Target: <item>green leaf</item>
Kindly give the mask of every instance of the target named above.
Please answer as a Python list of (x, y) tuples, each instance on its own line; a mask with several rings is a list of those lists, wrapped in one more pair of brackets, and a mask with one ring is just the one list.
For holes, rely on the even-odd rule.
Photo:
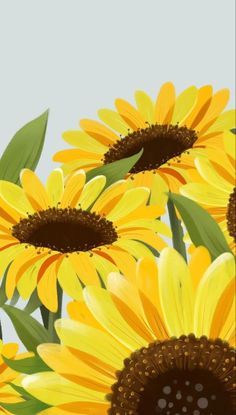
[(8, 267), (5, 271), (5, 272), (2, 279), (2, 283), (0, 289), (0, 307), (5, 304), (5, 303), (7, 300), (6, 292), (5, 290), (6, 282), (6, 278)]
[(4, 403), (0, 403), (2, 407), (9, 411), (13, 414), (18, 415), (35, 415), (46, 409), (50, 407), (50, 406), (42, 402), (35, 399), (31, 399), (33, 400), (29, 400), (17, 403), (10, 404)]
[(37, 293), (37, 289), (35, 289), (30, 298), (24, 309), (24, 311), (28, 313), (29, 314), (33, 313), (35, 310), (41, 306), (41, 301), (40, 301)]
[(3, 305), (2, 308), (7, 314), (11, 320), (13, 324), (18, 336), (26, 348), (30, 351), (36, 352), (37, 346), (41, 343), (45, 343), (50, 342), (51, 339), (48, 331), (35, 319), (26, 312), (9, 305)]
[(195, 246), (203, 245), (208, 249), (213, 259), (225, 252), (231, 252), (224, 236), (220, 228), (208, 212), (205, 210), (195, 202), (181, 195), (170, 193), (168, 198), (172, 201), (179, 212), (189, 234), (191, 239)]
[(9, 367), (18, 372), (26, 374), (33, 374), (38, 372), (51, 371), (51, 370), (43, 361), (38, 355), (35, 355), (35, 356), (27, 358), (17, 360), (11, 359), (5, 358), (7, 357), (2, 356), (2, 358)]
[(16, 385), (10, 382), (5, 382), (8, 384), (21, 396), (25, 399), (27, 400), (32, 399), (30, 400), (35, 399), (32, 395), (27, 392), (23, 387)]
[(88, 181), (95, 177), (95, 176), (102, 175), (106, 176), (107, 181), (106, 183), (106, 187), (110, 186), (110, 185), (119, 180), (124, 178), (126, 175), (132, 168), (140, 158), (143, 152), (143, 149), (141, 149), (140, 152), (130, 157), (119, 160), (112, 163), (108, 164), (102, 166), (89, 171), (86, 175), (87, 181)]
[(15, 183), (19, 183), (19, 179), (20, 171), (24, 168), (28, 168), (32, 170), (35, 170), (41, 154), (44, 142), (48, 118), (48, 110), (41, 115), (24, 126), (15, 134), (5, 150), (0, 160), (0, 179), (10, 181)]

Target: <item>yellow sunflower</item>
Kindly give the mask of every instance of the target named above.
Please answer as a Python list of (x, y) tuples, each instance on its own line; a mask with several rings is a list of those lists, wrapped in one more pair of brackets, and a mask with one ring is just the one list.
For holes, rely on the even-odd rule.
[(58, 306), (57, 291), (57, 281), (68, 295), (75, 299), (80, 299), (82, 291), (81, 281), (85, 285), (89, 284), (100, 285), (101, 279), (106, 284), (107, 273), (118, 269), (132, 277), (135, 269), (135, 258), (152, 254), (147, 245), (159, 250), (166, 245), (157, 232), (171, 236), (171, 232), (165, 224), (155, 219), (163, 213), (163, 209), (157, 206), (147, 206), (150, 190), (144, 187), (134, 188), (124, 180), (119, 181), (104, 190), (106, 180), (105, 176), (97, 176), (85, 184), (86, 175), (83, 170), (78, 171), (74, 174), (64, 183), (62, 171), (58, 168), (50, 174), (45, 188), (34, 172), (24, 169), (21, 175), (22, 187), (6, 181), (0, 181), (0, 276), (9, 264), (6, 281), (6, 297), (11, 298), (16, 286), (22, 298), (27, 299), (36, 287), (41, 301), (49, 310), (56, 311)]
[(195, 163), (197, 169), (203, 181), (196, 183), (190, 183), (183, 186), (180, 190), (181, 193), (189, 198), (194, 200), (202, 205), (213, 217), (220, 225), (232, 250), (235, 251), (236, 237), (236, 191), (235, 168), (235, 156), (236, 152), (235, 143), (235, 137), (230, 133), (226, 133), (224, 141), (225, 145), (225, 152), (221, 151), (218, 152), (218, 161), (210, 161), (206, 158), (196, 158)]
[[(14, 343), (3, 344), (2, 340), (0, 340), (0, 402), (4, 404), (9, 404), (21, 402), (22, 400), (21, 396), (9, 385), (10, 382), (14, 384), (15, 382), (18, 383), (17, 377), (20, 375), (7, 366), (2, 357), (3, 356), (9, 359), (19, 359), (29, 357), (29, 353), (22, 353), (17, 355), (18, 345)], [(0, 403), (0, 414), (9, 414), (12, 413), (3, 408)]]
[(209, 252), (204, 247), (198, 247), (188, 266), (182, 257), (172, 248), (165, 248), (161, 253), (157, 267), (155, 259), (147, 258), (138, 260), (134, 283), (117, 273), (110, 273), (108, 280), (108, 290), (92, 286), (84, 288), (84, 302), (70, 302), (68, 309), (72, 319), (61, 319), (56, 322), (56, 329), (62, 344), (43, 344), (38, 347), (39, 355), (53, 371), (34, 374), (23, 379), (23, 387), (34, 396), (52, 406), (42, 415), (68, 415), (72, 414), (95, 415), (115, 415), (194, 414), (234, 415), (235, 405), (233, 398), (233, 389), (236, 385), (234, 339), (235, 322), (234, 257), (228, 253), (223, 254), (211, 264)]
[(223, 111), (229, 99), (229, 91), (224, 88), (213, 95), (212, 87), (208, 85), (198, 89), (194, 86), (189, 87), (176, 97), (173, 83), (165, 83), (161, 88), (155, 103), (144, 91), (136, 91), (135, 96), (137, 108), (121, 98), (115, 101), (116, 111), (105, 109), (99, 109), (98, 116), (104, 123), (86, 119), (80, 121), (81, 130), (67, 131), (63, 134), (64, 141), (77, 148), (60, 151), (54, 155), (54, 161), (63, 163), (62, 168), (66, 175), (80, 168), (87, 170), (128, 157), (137, 153), (143, 148), (143, 154), (130, 172), (135, 185), (147, 186), (153, 190), (151, 196), (154, 201), (158, 200), (159, 194), (169, 188), (173, 191), (178, 191), (180, 185), (186, 183), (188, 176), (188, 171), (194, 168), (194, 156), (204, 153), (214, 157), (214, 150), (222, 145), (222, 132), (233, 128), (235, 121), (235, 110)]

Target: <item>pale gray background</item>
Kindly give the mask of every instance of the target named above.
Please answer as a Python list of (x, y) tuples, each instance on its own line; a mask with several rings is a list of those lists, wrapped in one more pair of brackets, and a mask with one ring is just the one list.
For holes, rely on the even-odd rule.
[[(52, 154), (68, 146), (61, 140), (61, 134), (64, 130), (77, 128), (79, 118), (95, 117), (97, 109), (101, 107), (112, 107), (115, 97), (122, 97), (132, 101), (134, 89), (144, 89), (154, 97), (161, 84), (171, 79), (179, 91), (192, 84), (200, 85), (210, 83), (217, 89), (227, 87), (233, 91), (235, 87), (235, 55), (234, 26), (235, 0), (83, 0), (0, 0), (0, 126), (0, 152), (2, 152), (15, 132), (25, 123), (37, 116), (49, 107), (50, 115), (45, 147), (37, 171), (44, 180), (55, 164), (51, 161)], [(6, 317), (3, 315), (4, 339), (18, 341), (14, 330)], [(235, 102), (232, 96), (230, 106)]]

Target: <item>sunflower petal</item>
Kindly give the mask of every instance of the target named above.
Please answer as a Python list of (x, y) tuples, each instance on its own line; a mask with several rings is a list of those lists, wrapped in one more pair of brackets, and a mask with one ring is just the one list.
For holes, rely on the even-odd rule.
[(23, 169), (21, 172), (20, 177), (22, 186), (25, 193), (29, 201), (33, 208), (33, 209), (38, 210), (48, 209), (50, 202), (46, 191), (43, 185), (37, 176), (34, 172), (28, 169)]
[(48, 177), (47, 181), (46, 186), (47, 193), (50, 201), (50, 205), (53, 206), (57, 206), (61, 199), (64, 189), (64, 182), (63, 173), (61, 169), (56, 169), (52, 171)]
[(191, 278), (189, 272), (188, 267), (183, 258), (179, 253), (172, 248), (166, 248), (161, 253), (159, 261), (159, 280), (160, 298), (165, 319), (168, 328), (171, 335), (178, 336), (191, 333), (193, 330), (193, 290), (191, 282)]
[(172, 124), (177, 124), (178, 122), (181, 126), (182, 123), (183, 125), (186, 118), (187, 117), (194, 106), (197, 100), (197, 96), (198, 92), (197, 88), (195, 86), (191, 86), (183, 91), (177, 98), (176, 101), (173, 115), (171, 120)]
[(127, 355), (128, 350), (107, 333), (89, 326), (77, 322), (73, 320), (63, 318), (63, 319), (56, 321), (55, 325), (57, 333), (63, 344), (89, 354), (114, 368), (114, 370), (119, 369), (123, 366), (123, 360)]
[(1, 180), (0, 181), (0, 197), (1, 197), (11, 206), (19, 212), (25, 216), (27, 212), (31, 213), (35, 212), (34, 211), (25, 194), (22, 188), (19, 186), (13, 183), (7, 181)]
[(163, 84), (159, 92), (156, 102), (154, 119), (156, 123), (163, 124), (169, 123), (171, 121), (174, 109), (175, 101), (175, 89), (173, 84), (169, 82)]
[(79, 207), (84, 210), (88, 209), (95, 201), (98, 197), (102, 191), (106, 183), (106, 177), (101, 175), (95, 177), (88, 182), (84, 187), (82, 191), (79, 199), (78, 202)]
[(68, 207), (72, 208), (76, 207), (77, 204), (84, 186), (86, 178), (84, 170), (80, 170), (75, 173), (71, 175), (66, 183), (65, 189), (61, 199), (61, 208), (65, 208)]
[(84, 296), (86, 303), (88, 307), (92, 313), (99, 321), (102, 326), (114, 337), (121, 343), (126, 347), (133, 351), (140, 347), (145, 345), (146, 341), (135, 332), (126, 322), (122, 317), (114, 304), (108, 291), (99, 287), (93, 287), (91, 286), (84, 289)]
[(58, 280), (62, 288), (65, 292), (68, 295), (72, 298), (76, 300), (80, 300), (82, 297), (82, 287), (77, 275), (77, 274), (69, 258), (68, 258), (64, 257), (58, 268), (57, 275)]
[(106, 146), (112, 145), (115, 142), (119, 139), (119, 136), (118, 136), (111, 130), (101, 123), (96, 121), (85, 119), (84, 119), (80, 121), (80, 126), (86, 133), (94, 138), (102, 144)]
[(64, 378), (58, 374), (54, 372), (42, 372), (40, 373), (26, 376), (22, 382), (24, 389), (38, 399), (50, 405), (59, 405), (70, 402), (84, 401), (92, 401), (97, 399), (102, 401), (104, 394), (90, 390), (79, 385)]
[(107, 147), (101, 143), (96, 139), (93, 138), (89, 135), (83, 132), (83, 131), (76, 130), (74, 131), (67, 131), (63, 133), (63, 138), (67, 143), (84, 151), (92, 152), (100, 154), (102, 154), (107, 151)]
[(153, 125), (154, 117), (154, 105), (152, 99), (143, 91), (136, 91), (135, 94), (135, 98), (137, 106), (138, 109), (144, 120), (151, 125), (152, 123)]
[(129, 130), (128, 126), (126, 123), (119, 114), (115, 111), (107, 109), (99, 109), (98, 114), (99, 118), (110, 127), (116, 131), (120, 134), (124, 136), (128, 135)]
[(110, 212), (107, 216), (107, 219), (111, 221), (116, 221), (123, 217), (127, 215), (139, 207), (140, 207), (146, 204), (148, 200), (150, 192), (149, 189), (145, 188), (134, 188), (136, 189), (131, 189), (126, 191), (122, 197)]
[(228, 284), (235, 276), (235, 264), (233, 255), (228, 253), (224, 253), (215, 260), (207, 270), (198, 286), (196, 294), (196, 300), (194, 314), (194, 332), (197, 336), (202, 335), (209, 336), (214, 313), (221, 296)]
[(120, 115), (125, 121), (131, 129), (136, 130), (140, 128), (146, 128), (147, 126), (144, 119), (143, 118), (139, 111), (138, 111), (128, 102), (122, 99), (116, 99), (115, 104), (116, 108)]

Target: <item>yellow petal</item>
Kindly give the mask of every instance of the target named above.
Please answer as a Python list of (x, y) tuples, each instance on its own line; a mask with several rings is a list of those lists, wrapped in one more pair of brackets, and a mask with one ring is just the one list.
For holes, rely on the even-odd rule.
[(8, 265), (16, 258), (19, 253), (25, 250), (25, 248), (24, 244), (15, 244), (6, 249), (2, 251), (0, 251), (0, 278), (2, 277)]
[(175, 100), (175, 89), (173, 84), (169, 82), (163, 84), (160, 90), (156, 101), (154, 118), (156, 123), (163, 124), (168, 123), (171, 121), (174, 108)]
[(127, 215), (132, 211), (146, 204), (148, 200), (150, 192), (149, 189), (145, 188), (134, 188), (136, 189), (131, 189), (126, 191), (122, 197), (111, 211), (107, 216), (107, 220), (108, 219), (112, 221), (116, 221), (123, 217)]
[(21, 187), (16, 185), (16, 184), (6, 181), (2, 180), (0, 180), (0, 197), (2, 197), (9, 204), (15, 209), (23, 215), (25, 216), (26, 212), (33, 213), (34, 211), (32, 208)]
[(167, 246), (167, 244), (165, 241), (152, 231), (144, 229), (139, 229), (141, 230), (131, 230), (128, 232), (123, 232), (122, 234), (122, 238), (129, 239), (137, 240), (144, 243), (157, 250), (157, 251), (161, 251), (163, 248)]
[(112, 262), (105, 258), (100, 255), (98, 255), (95, 253), (93, 253), (92, 260), (92, 261), (100, 276), (106, 285), (107, 279), (108, 276), (110, 272), (114, 272), (117, 271), (117, 268)]
[(178, 336), (191, 333), (193, 330), (193, 291), (190, 274), (186, 263), (181, 255), (172, 248), (166, 248), (161, 253), (159, 260), (159, 280), (160, 298), (163, 312), (167, 326), (171, 335)]
[(235, 109), (231, 110), (226, 111), (220, 115), (208, 130), (208, 132), (217, 131), (232, 130), (230, 129), (235, 128), (236, 120), (236, 113)]
[(223, 89), (219, 91), (213, 96), (213, 97), (210, 105), (204, 117), (201, 122), (197, 125), (196, 129), (202, 134), (212, 125), (223, 110), (225, 107), (229, 99), (229, 90), (227, 89)]
[(68, 295), (72, 298), (78, 300), (82, 299), (82, 287), (76, 272), (69, 258), (68, 258), (64, 256), (64, 257), (61, 263), (57, 272), (57, 277), (60, 284), (62, 288), (66, 293)]
[(83, 252), (78, 253), (80, 254), (75, 253), (71, 253), (69, 256), (69, 260), (70, 260), (76, 273), (80, 279), (83, 283), (84, 284), (100, 285), (100, 281), (97, 272), (93, 263), (89, 255), (89, 253)]
[(168, 195), (167, 197), (167, 193), (169, 190), (168, 186), (164, 180), (160, 175), (161, 174), (154, 174), (153, 177), (153, 183), (152, 181), (150, 200), (150, 205), (165, 206), (166, 206)]
[(88, 134), (97, 140), (101, 143), (106, 146), (111, 145), (119, 139), (119, 136), (118, 136), (111, 130), (101, 123), (96, 121), (85, 119), (84, 119), (80, 121), (80, 127)]
[(195, 104), (197, 100), (197, 96), (198, 92), (197, 88), (195, 86), (191, 86), (183, 91), (177, 98), (176, 101), (174, 111), (171, 121), (174, 125), (178, 123), (183, 125), (186, 118), (189, 114)]
[(84, 210), (88, 209), (93, 203), (97, 198), (102, 191), (106, 183), (106, 177), (101, 175), (97, 176), (92, 179), (87, 183), (86, 184), (83, 189), (78, 202), (79, 207)]
[(138, 259), (144, 257), (152, 257), (152, 254), (150, 250), (141, 242), (133, 240), (119, 239), (120, 240), (116, 241), (116, 246), (117, 246), (130, 253), (134, 258)]
[(81, 195), (82, 190), (84, 186), (86, 178), (85, 173), (83, 170), (79, 170), (68, 178), (63, 195), (61, 199), (61, 207), (64, 208), (68, 207), (75, 208)]
[(158, 310), (159, 314), (163, 314), (162, 313), (160, 302), (159, 288), (158, 279), (158, 270), (156, 258), (153, 256), (149, 258), (145, 257), (140, 259), (137, 264), (137, 270), (136, 279), (138, 287), (150, 300)]
[(207, 158), (196, 158), (195, 160), (195, 164), (198, 170), (201, 175), (206, 181), (207, 182), (213, 186), (223, 191), (223, 192), (227, 192), (231, 193), (232, 189), (232, 184), (227, 181), (223, 176), (218, 174), (211, 163)]
[(64, 181), (63, 174), (61, 169), (56, 169), (52, 171), (48, 177), (46, 184), (46, 188), (49, 200), (50, 200), (50, 205), (53, 206), (57, 206), (61, 199), (64, 189)]
[(91, 136), (87, 134), (82, 131), (67, 131), (63, 133), (63, 139), (68, 143), (71, 145), (76, 147), (84, 151), (92, 152), (102, 154), (106, 152), (107, 151), (107, 147), (101, 143), (96, 139), (92, 138)]
[(120, 134), (124, 136), (128, 135), (129, 130), (128, 126), (126, 123), (119, 114), (115, 111), (107, 109), (99, 109), (98, 114), (99, 118), (110, 127), (116, 131)]
[(135, 98), (137, 106), (138, 109), (144, 120), (148, 123), (146, 126), (147, 128), (148, 126), (148, 124), (153, 124), (154, 120), (154, 105), (152, 99), (143, 91), (136, 91), (135, 94)]
[(78, 301), (71, 301), (71, 302), (67, 304), (67, 311), (69, 315), (70, 318), (86, 325), (96, 328), (100, 330), (103, 330), (102, 326), (99, 323), (92, 314), (88, 308), (83, 298), (82, 300)]
[(232, 279), (228, 284), (222, 294), (216, 307), (212, 321), (210, 333), (210, 338), (220, 338), (229, 341), (230, 338), (234, 329), (235, 323), (235, 279)]
[(233, 159), (235, 159), (236, 150), (236, 146), (235, 135), (234, 136), (231, 132), (227, 132), (227, 130), (224, 134), (224, 144), (226, 151), (232, 158)]
[(101, 161), (101, 154), (92, 152), (85, 151), (78, 149), (65, 149), (67, 150), (62, 150), (54, 154), (53, 159), (54, 161), (59, 162), (65, 163), (73, 161), (77, 161), (81, 159), (88, 159)]
[(185, 125), (188, 127), (195, 128), (198, 123), (203, 118), (206, 111), (211, 101), (212, 93), (212, 86), (210, 85), (206, 85), (200, 88), (199, 88), (198, 92), (197, 101), (192, 110), (185, 120)]
[(76, 384), (76, 383), (67, 380), (58, 374), (54, 372), (40, 372), (42, 373), (26, 376), (22, 382), (22, 386), (31, 394), (38, 399), (50, 405), (59, 405), (70, 402), (84, 401), (103, 400), (104, 398), (104, 394), (94, 391), (88, 389)]
[(146, 340), (139, 336), (126, 322), (122, 317), (114, 304), (108, 291), (99, 287), (90, 287), (92, 286), (84, 288), (84, 297), (87, 305), (90, 310), (94, 316), (98, 319), (100, 324), (115, 338), (126, 347), (131, 350), (135, 350), (141, 347), (146, 345)]
[(63, 344), (86, 353), (115, 368), (113, 370), (119, 369), (123, 367), (123, 361), (125, 357), (129, 356), (129, 350), (115, 340), (112, 336), (105, 332), (69, 319), (62, 319), (56, 321), (55, 325), (57, 333)]
[(115, 104), (116, 107), (120, 115), (131, 128), (131, 129), (136, 130), (139, 128), (146, 128), (147, 126), (144, 119), (140, 113), (140, 112), (135, 109), (130, 103), (122, 99), (116, 99)]
[(99, 385), (104, 388), (104, 392), (109, 392), (109, 387), (114, 380), (114, 378), (105, 375), (91, 367), (71, 353), (68, 348), (62, 345), (54, 344), (42, 344), (38, 346), (37, 351), (40, 356), (47, 365), (54, 371), (64, 376), (69, 380), (69, 376), (73, 374), (78, 384), (80, 381), (82, 386), (86, 386), (86, 381), (91, 383), (91, 389), (99, 390)]
[(34, 172), (28, 169), (22, 169), (20, 177), (22, 186), (25, 193), (29, 201), (33, 208), (33, 209), (38, 210), (48, 209), (50, 202), (47, 194), (45, 189), (43, 185), (37, 176)]
[[(135, 259), (127, 252), (113, 245), (113, 246), (106, 250), (104, 248), (101, 252), (102, 255), (103, 251), (108, 255), (118, 268), (124, 276), (125, 274), (127, 278), (134, 279), (136, 264)], [(95, 252), (98, 254), (99, 256), (99, 252)]]
[(198, 287), (196, 294), (196, 300), (194, 314), (194, 333), (198, 336), (204, 335), (209, 336), (213, 317), (215, 311), (220, 298), (228, 284), (235, 276), (235, 267), (233, 254), (225, 253), (216, 258), (205, 273)]
[(17, 256), (16, 255), (10, 266), (7, 273), (6, 288), (6, 294), (9, 299), (11, 298), (14, 292), (14, 290), (19, 279), (23, 274), (25, 272), (27, 272), (28, 268), (29, 268), (43, 257), (47, 255), (46, 253), (41, 254), (37, 254), (37, 252), (35, 248), (34, 247), (26, 249), (24, 245), (24, 250), (19, 250), (19, 252)]
[(114, 183), (103, 191), (99, 198), (97, 199), (91, 209), (92, 212), (95, 212), (101, 215), (107, 215), (110, 211), (120, 199), (128, 187), (128, 182), (125, 180), (121, 180)]
[(50, 263), (50, 264), (45, 270), (43, 274), (38, 282), (37, 288), (38, 296), (44, 306), (49, 310), (56, 313), (58, 306), (57, 283), (57, 261), (55, 260), (54, 262)]
[(205, 205), (221, 207), (226, 206), (228, 202), (228, 193), (224, 191), (218, 189), (208, 184), (202, 183), (189, 183), (181, 187), (180, 192), (185, 196), (199, 203), (201, 203)]
[(40, 268), (44, 262), (45, 261), (45, 257), (44, 257), (35, 262), (25, 270), (25, 271), (22, 275), (17, 283), (17, 288), (21, 297), (24, 299), (28, 299), (33, 292), (37, 284), (38, 273)]
[(205, 247), (201, 246), (198, 246), (194, 251), (190, 259), (189, 264), (189, 269), (192, 279), (194, 289), (195, 291), (204, 273), (207, 269), (211, 263), (211, 257), (208, 251)]

